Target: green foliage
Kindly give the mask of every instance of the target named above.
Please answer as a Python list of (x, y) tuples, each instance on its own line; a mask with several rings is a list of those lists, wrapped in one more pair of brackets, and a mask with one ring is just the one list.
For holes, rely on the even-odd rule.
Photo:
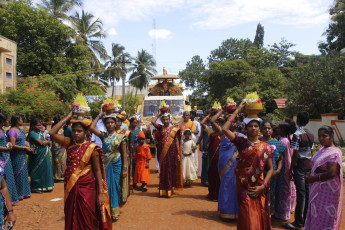
[(340, 117), (344, 117), (345, 101), (345, 77), (344, 73), (345, 57), (341, 56), (332, 55), (328, 56), (320, 57), (319, 60), (307, 63), (308, 64), (301, 63), (290, 72), (291, 78), (288, 85), (289, 97), (291, 103), (289, 107), (290, 113), (297, 112), (302, 108), (308, 111), (311, 115), (311, 117), (318, 118), (323, 113), (327, 113), (331, 112), (338, 113)]
[(69, 27), (65, 25), (60, 21), (56, 20), (53, 16), (39, 9), (33, 7), (24, 1), (8, 1), (0, 10), (0, 34), (16, 42), (18, 46), (17, 55), (17, 71), (23, 75), (28, 76), (38, 75), (44, 73), (48, 74), (53, 73), (52, 67), (64, 57), (63, 52), (68, 45), (67, 39), (69, 35), (70, 31)]
[(322, 54), (328, 54), (333, 50), (337, 51), (338, 53), (341, 49), (345, 48), (345, 29), (344, 31), (345, 25), (345, 1), (343, 0), (335, 0), (332, 6), (329, 10), (329, 13), (331, 17), (331, 22), (326, 30), (324, 34), (326, 37), (326, 42), (323, 42), (319, 44), (319, 49)]
[[(133, 90), (131, 90), (127, 92), (125, 96), (125, 109), (127, 114), (134, 114), (136, 113), (136, 109), (138, 106), (138, 105), (142, 104), (139, 98), (135, 96)], [(121, 99), (118, 101), (122, 101), (122, 97)]]
[(200, 56), (196, 56), (192, 57), (191, 61), (188, 61), (185, 69), (179, 72), (179, 75), (181, 79), (184, 83), (186, 87), (192, 89), (205, 91), (208, 85), (208, 81), (206, 73), (206, 67), (203, 60), (202, 60)]
[(150, 79), (156, 72), (155, 65), (156, 67), (156, 62), (151, 54), (144, 50), (140, 50), (142, 51), (138, 51), (137, 57), (134, 60), (133, 66), (128, 69), (129, 71), (133, 71), (129, 78), (131, 80), (130, 83), (131, 85), (140, 90), (144, 89), (143, 88), (148, 86), (149, 84)]
[(90, 103), (90, 101), (88, 104), (91, 110), (90, 114), (94, 120), (99, 113), (100, 113), (100, 109), (102, 104), (103, 98), (100, 98), (96, 100)]
[(285, 112), (281, 110), (277, 109), (275, 109), (272, 113), (268, 113), (267, 112), (266, 117), (270, 118), (268, 119), (270, 120), (275, 123), (275, 122), (279, 122), (283, 120), (284, 120), (284, 119), (286, 116)]
[(256, 31), (256, 36), (255, 34), (254, 42), (253, 42), (256, 47), (260, 49), (263, 48), (264, 42), (264, 27), (259, 23), (258, 23)]
[(45, 84), (43, 84), (36, 79), (32, 78), (28, 79), (23, 79), (18, 81), (17, 90), (9, 90), (4, 94), (0, 96), (0, 111), (1, 111), (9, 115), (12, 115), (16, 113), (20, 113), (23, 117), (25, 121), (29, 121), (32, 117), (40, 117), (46, 120), (53, 117), (58, 114), (63, 114), (64, 110), (66, 107), (63, 102), (59, 99), (58, 95), (51, 89), (47, 88)]

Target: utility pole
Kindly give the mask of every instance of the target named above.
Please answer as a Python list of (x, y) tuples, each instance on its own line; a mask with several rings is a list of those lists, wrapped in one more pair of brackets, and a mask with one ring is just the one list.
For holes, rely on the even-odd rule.
[(126, 61), (125, 59), (125, 55), (122, 55), (122, 61), (115, 62), (118, 64), (122, 64), (122, 92), (122, 110), (125, 110), (125, 85), (126, 75), (125, 64), (129, 64), (131, 63), (130, 61)]

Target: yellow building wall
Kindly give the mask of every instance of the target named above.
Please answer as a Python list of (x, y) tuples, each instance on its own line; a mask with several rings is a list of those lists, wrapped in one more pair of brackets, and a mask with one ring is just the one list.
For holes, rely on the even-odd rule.
[(15, 42), (8, 39), (0, 35), (0, 93), (4, 93), (6, 89), (7, 88), (11, 88), (15, 89), (17, 84), (17, 74), (16, 70), (17, 52), (17, 45)]

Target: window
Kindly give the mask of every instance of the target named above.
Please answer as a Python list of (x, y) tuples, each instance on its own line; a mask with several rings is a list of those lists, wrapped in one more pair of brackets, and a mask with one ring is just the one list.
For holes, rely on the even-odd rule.
[(8, 79), (12, 79), (12, 73), (10, 73), (6, 72), (6, 78)]
[(7, 65), (11, 65), (12, 67), (12, 59), (10, 58), (6, 58), (6, 63)]

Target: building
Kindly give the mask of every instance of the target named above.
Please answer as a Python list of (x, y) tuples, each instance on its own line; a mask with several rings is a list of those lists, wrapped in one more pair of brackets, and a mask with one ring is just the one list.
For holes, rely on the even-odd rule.
[(17, 55), (17, 45), (15, 42), (8, 39), (0, 35), (0, 94), (5, 92), (6, 88), (11, 88), (15, 89), (16, 88), (17, 80), (16, 65)]
[[(125, 91), (126, 95), (128, 92), (133, 92), (133, 95), (137, 94), (136, 95), (141, 101), (145, 99), (143, 98), (148, 95), (148, 91), (147, 88), (145, 88), (142, 90), (138, 90), (134, 87), (127, 85), (125, 87)], [(122, 86), (115, 86), (114, 89), (114, 99), (118, 100), (121, 105), (122, 93)], [(112, 96), (112, 92), (113, 88), (112, 86), (106, 88), (107, 92), (106, 93), (106, 97), (110, 97)]]

